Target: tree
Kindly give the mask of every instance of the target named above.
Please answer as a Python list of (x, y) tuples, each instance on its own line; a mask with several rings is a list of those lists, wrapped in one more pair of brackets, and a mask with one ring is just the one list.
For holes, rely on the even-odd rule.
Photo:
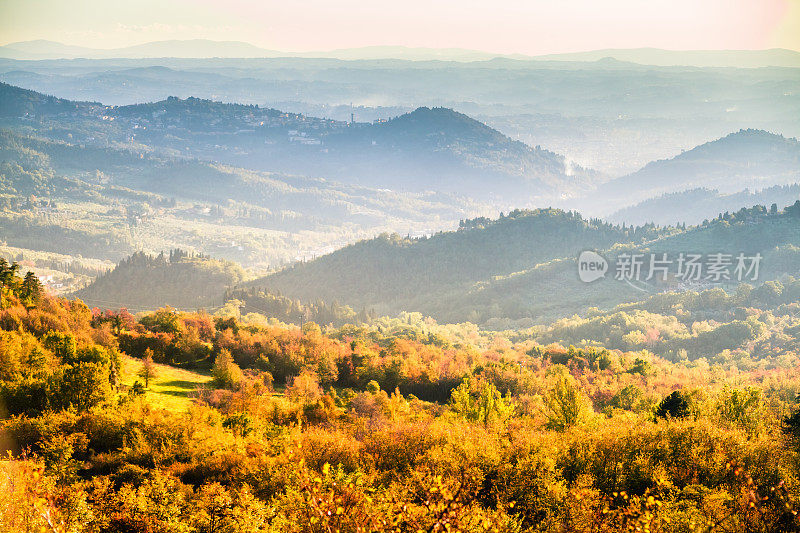
[(111, 350), (109, 354), (108, 360), (110, 364), (109, 381), (110, 386), (113, 391), (119, 390), (120, 372), (122, 363), (119, 352), (116, 350)]
[(750, 433), (756, 432), (761, 422), (762, 409), (763, 405), (761, 391), (754, 387), (749, 387), (742, 389), (735, 389), (725, 386), (720, 394), (717, 407), (722, 419), (738, 425)]
[(370, 380), (367, 384), (365, 390), (370, 393), (373, 394), (380, 392), (380, 387), (379, 383), (375, 380)]
[(286, 391), (287, 396), (305, 405), (309, 405), (314, 403), (321, 398), (323, 391), (319, 384), (319, 378), (314, 371), (304, 370), (301, 374), (290, 379)]
[(511, 400), (503, 397), (494, 384), (488, 381), (466, 378), (451, 394), (450, 406), (455, 412), (473, 422), (481, 422), (486, 428), (495, 420), (504, 420), (513, 414), (514, 406)]
[(215, 359), (212, 369), (212, 374), (215, 386), (219, 388), (224, 388), (235, 389), (242, 381), (244, 376), (241, 369), (235, 362), (229, 350), (223, 348)]
[(547, 428), (552, 430), (563, 431), (584, 421), (589, 417), (590, 408), (588, 400), (575, 385), (572, 378), (567, 374), (562, 373), (557, 380), (547, 399), (546, 406)]
[(652, 366), (650, 362), (638, 356), (635, 360), (633, 365), (628, 372), (635, 374), (639, 374), (645, 376), (649, 375), (652, 371)]
[(109, 376), (109, 384), (112, 390), (117, 390), (119, 385), (119, 378), (118, 369), (116, 365), (112, 364), (110, 369)]
[(752, 291), (751, 297), (761, 303), (762, 305), (771, 307), (779, 305), (783, 302), (781, 296), (784, 289), (783, 284), (779, 281), (776, 280), (772, 281), (767, 281), (757, 288)]
[(790, 415), (783, 419), (783, 431), (787, 438), (788, 444), (800, 450), (800, 408), (798, 408)]
[(32, 306), (37, 304), (42, 293), (42, 287), (40, 281), (30, 270), (25, 276), (21, 286), (20, 294), (21, 298), (27, 305)]
[(0, 282), (4, 287), (11, 288), (13, 287), (17, 272), (19, 271), (19, 266), (17, 262), (13, 262), (10, 266), (5, 259), (0, 259)]
[(108, 376), (108, 366), (99, 363), (79, 362), (73, 365), (66, 365), (61, 372), (55, 374), (51, 379), (51, 400), (54, 408), (66, 408), (73, 407), (79, 412), (85, 411), (109, 398), (111, 391)]
[(129, 393), (132, 396), (138, 396), (144, 394), (145, 390), (143, 385), (137, 379), (133, 385)]
[(657, 409), (655, 414), (657, 418), (686, 418), (690, 413), (690, 406), (686, 395), (680, 391), (676, 390), (661, 401)]
[(143, 365), (138, 374), (145, 382), (145, 388), (149, 388), (149, 381), (157, 376), (157, 370), (153, 358), (153, 351), (149, 348), (145, 350), (143, 361)]
[(610, 405), (614, 407), (630, 411), (634, 411), (641, 402), (644, 395), (641, 389), (635, 385), (631, 384), (618, 391), (610, 401)]
[(50, 332), (43, 338), (43, 343), (44, 347), (51, 351), (62, 363), (67, 364), (76, 361), (77, 345), (76, 341), (73, 335), (66, 333)]

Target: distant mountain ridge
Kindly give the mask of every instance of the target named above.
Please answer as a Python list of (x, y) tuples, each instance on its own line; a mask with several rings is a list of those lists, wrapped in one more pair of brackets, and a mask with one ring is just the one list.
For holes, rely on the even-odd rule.
[(176, 40), (154, 41), (132, 46), (110, 49), (103, 49), (68, 45), (54, 41), (38, 40), (12, 43), (0, 47), (0, 57), (27, 60), (56, 59), (75, 59), (79, 58), (94, 59), (126, 57), (131, 58), (172, 57), (275, 57), (278, 52), (266, 50), (245, 42), (233, 41), (216, 41), (204, 39), (193, 39), (191, 40)]
[(217, 41), (205, 39), (155, 41), (121, 48), (104, 49), (74, 46), (52, 41), (39, 40), (11, 43), (0, 47), (0, 57), (24, 60), (85, 58), (90, 59), (117, 58), (155, 58), (162, 57), (185, 58), (269, 58), (286, 57), (309, 58), (333, 58), (346, 60), (385, 59), (464, 61), (484, 61), (499, 57), (525, 57), (518, 54), (507, 55), (482, 51), (459, 48), (437, 48), (394, 46), (368, 46), (356, 48), (346, 48), (323, 51), (297, 52), (275, 50), (262, 48), (249, 43), (238, 41)]
[[(551, 204), (564, 205), (595, 215), (607, 216), (619, 209), (652, 198), (702, 187), (719, 191), (723, 195), (800, 183), (800, 143), (795, 139), (755, 129), (742, 130), (698, 146), (669, 159), (653, 161), (634, 173), (606, 182), (600, 173), (573, 164), (562, 155), (512, 139), (481, 122), (449, 108), (421, 107), (387, 121), (351, 122), (322, 119), (253, 105), (231, 104), (196, 98), (170, 98), (156, 102), (117, 107), (88, 102), (69, 101), (0, 83), (0, 115), (30, 127), (32, 120), (41, 124), (42, 134), (70, 142), (123, 146), (133, 143), (152, 147), (157, 151), (263, 171), (322, 177), (352, 185), (409, 192), (435, 191), (487, 198), (501, 209)], [(81, 126), (64, 128), (64, 121)]]
[(780, 185), (753, 191), (746, 189), (740, 192), (725, 195), (716, 190), (698, 188), (664, 195), (646, 200), (638, 204), (620, 210), (605, 218), (610, 222), (640, 225), (653, 222), (658, 225), (685, 224), (694, 225), (711, 218), (717, 213), (723, 213), (727, 211), (735, 211), (746, 205), (761, 205), (770, 206), (774, 204), (780, 209), (793, 204), (800, 198), (800, 184)]
[(561, 155), (513, 140), (483, 123), (451, 109), (422, 107), (388, 121), (369, 123), (346, 122), (315, 118), (252, 105), (230, 104), (194, 98), (181, 99), (173, 97), (157, 102), (118, 107), (51, 99), (40, 94), (0, 83), (3, 102), (0, 113), (11, 118), (40, 120), (46, 136), (54, 124), (69, 120), (82, 123), (83, 138), (76, 138), (77, 131), (71, 132), (71, 139), (90, 143), (145, 144), (159, 151), (259, 170), (323, 177), (354, 185), (417, 192), (436, 190), (449, 193), (487, 196), (506, 203), (520, 205), (519, 199), (571, 194), (590, 189), (600, 177), (596, 172), (571, 164)]
[(69, 45), (53, 41), (39, 40), (10, 43), (0, 47), (0, 57), (23, 60), (57, 59), (148, 58), (170, 57), (177, 58), (266, 58), (287, 57), (310, 58), (333, 58), (346, 60), (397, 59), (416, 61), (428, 61), (435, 60), (465, 62), (488, 61), (497, 58), (530, 61), (583, 61), (590, 62), (611, 58), (620, 61), (661, 66), (732, 67), (760, 67), (767, 66), (800, 67), (800, 52), (784, 49), (750, 50), (700, 50), (680, 51), (651, 48), (625, 49), (608, 49), (571, 53), (560, 53), (534, 56), (516, 53), (497, 53), (459, 48), (434, 48), (380, 45), (322, 51), (294, 52), (266, 49), (242, 41), (216, 41), (205, 39), (154, 41), (126, 47), (110, 49), (101, 49)]
[(737, 193), (745, 189), (759, 189), (780, 185), (788, 185), (800, 182), (800, 141), (761, 130), (748, 129), (732, 133), (722, 138), (705, 143), (669, 159), (650, 162), (638, 171), (610, 181), (600, 186), (597, 191), (598, 197), (608, 201), (623, 200), (631, 204), (659, 195), (679, 192), (700, 186), (711, 189), (717, 189), (724, 194)]
[(800, 67), (800, 52), (779, 48), (760, 50), (670, 50), (654, 48), (637, 48), (635, 49), (608, 49), (571, 53), (550, 54), (535, 57), (539, 60), (572, 61), (597, 61), (610, 58), (620, 61), (658, 66), (726, 67), (751, 68), (768, 66), (791, 67)]
[(530, 146), (539, 145), (565, 155), (577, 163), (618, 177), (634, 171), (653, 160), (671, 157), (675, 153), (742, 128), (754, 127), (796, 137), (800, 135), (800, 95), (797, 91), (800, 68), (725, 68), (657, 67), (608, 59), (591, 62), (502, 59), (474, 62), (414, 61), (390, 59), (352, 60), (293, 58), (196, 59), (174, 58), (18, 61), (0, 58), (0, 81), (76, 101), (94, 101), (113, 106), (160, 101), (172, 96), (261, 105), (312, 116), (348, 121), (353, 111), (357, 122), (388, 119), (421, 106), (450, 108), (469, 115)]

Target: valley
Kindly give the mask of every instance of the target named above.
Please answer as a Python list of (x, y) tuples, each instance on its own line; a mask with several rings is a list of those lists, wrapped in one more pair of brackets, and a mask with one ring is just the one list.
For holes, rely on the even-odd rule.
[[(369, 45), (310, 50), (327, 31), (356, 35), (384, 4), (361, 5), (350, 21), (346, 5), (228, 3), (154, 6), (159, 18), (120, 16), (117, 24), (91, 30), (91, 39), (105, 46), (68, 45), (40, 38), (0, 45), (0, 481), (0, 531), (70, 533), (382, 533), (415, 532), (581, 533), (786, 532), (800, 530), (800, 55), (790, 49), (692, 50), (674, 40), (676, 50), (606, 46), (585, 52), (497, 53), (459, 46)], [(130, 43), (102, 35), (206, 31), (185, 21), (213, 12), (213, 32), (227, 33), (244, 6), (261, 33), (278, 40), (284, 27), (296, 27), (306, 51), (201, 37)], [(463, 43), (488, 38), (487, 21), (504, 13), (504, 33), (518, 17), (532, 27), (565, 6), (498, 2)], [(621, 37), (628, 12), (662, 7), (584, 4), (591, 29)], [(447, 11), (447, 25), (435, 25), (437, 37), (479, 6), (435, 4), (418, 10), (409, 36)], [(397, 6), (367, 29), (388, 35), (413, 3)], [(81, 27), (140, 6), (134, 2), (81, 15)], [(562, 22), (532, 33), (548, 43), (577, 32)], [(730, 43), (766, 32), (731, 24)], [(671, 21), (688, 7), (676, 3), (661, 18)], [(67, 22), (74, 6), (49, 6)], [(659, 25), (644, 19), (636, 31), (653, 34)], [(741, 20), (763, 19), (731, 3)], [(326, 24), (308, 31), (322, 11)], [(164, 24), (177, 11), (180, 25)]]

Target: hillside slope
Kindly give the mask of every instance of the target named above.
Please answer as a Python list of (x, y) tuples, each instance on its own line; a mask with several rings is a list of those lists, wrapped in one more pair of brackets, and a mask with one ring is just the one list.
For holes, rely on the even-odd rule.
[(379, 313), (394, 313), (405, 310), (465, 318), (466, 310), (452, 310), (449, 304), (454, 296), (469, 292), (476, 283), (530, 268), (537, 264), (564, 257), (574, 257), (584, 249), (609, 247), (618, 242), (630, 242), (654, 235), (651, 228), (624, 229), (594, 220), (585, 220), (579, 214), (552, 209), (517, 211), (497, 220), (479, 219), (463, 221), (458, 231), (439, 233), (429, 238), (409, 239), (394, 235), (385, 235), (349, 246), (311, 262), (298, 264), (250, 284), (305, 300), (316, 298), (344, 303), (358, 309), (365, 307)]
[(747, 188), (757, 189), (778, 185), (787, 185), (800, 182), (800, 143), (797, 139), (784, 137), (761, 130), (748, 129), (739, 131), (717, 140), (703, 144), (669, 159), (651, 162), (637, 172), (609, 181), (598, 188), (597, 194), (604, 199), (631, 203), (653, 196), (695, 188), (699, 186), (716, 189), (723, 193), (735, 193)]
[(461, 217), (488, 209), (476, 202), (440, 193), (402, 193), (339, 183), (328, 180), (254, 171), (151, 152), (141, 145), (112, 147), (31, 137), (0, 129), (0, 232), (10, 246), (118, 261), (138, 250), (154, 253), (175, 248), (187, 249), (249, 265), (275, 266), (301, 258), (319, 255), (353, 241), (396, 228), (416, 235), (455, 225)]
[[(638, 301), (656, 292), (724, 286), (735, 289), (736, 279), (714, 281), (706, 278), (682, 281), (676, 278), (678, 254), (701, 254), (705, 262), (714, 253), (763, 255), (758, 282), (800, 272), (800, 202), (776, 214), (761, 206), (724, 215), (702, 225), (686, 229), (645, 227), (635, 229), (588, 222), (573, 214), (553, 210), (528, 213), (515, 213), (506, 220), (483, 221), (459, 232), (443, 233), (421, 242), (388, 237), (356, 244), (307, 264), (301, 264), (252, 283), (293, 297), (308, 298), (315, 294), (356, 307), (366, 306), (384, 314), (416, 310), (445, 322), (471, 321), (493, 327), (538, 323), (590, 310), (594, 307), (608, 309), (625, 302)], [(576, 260), (581, 250), (599, 250), (609, 262), (609, 271), (599, 280), (588, 284), (579, 280)], [(631, 283), (615, 278), (617, 260), (622, 253), (636, 253), (644, 256), (643, 276)], [(673, 262), (666, 283), (659, 278), (646, 281), (649, 254), (667, 254)]]
[[(788, 275), (795, 276), (800, 272), (800, 202), (777, 214), (769, 214), (763, 206), (724, 215), (705, 224), (682, 231), (668, 232), (654, 240), (634, 246), (615, 246), (600, 252), (609, 263), (609, 270), (603, 278), (591, 283), (583, 283), (578, 277), (576, 257), (569, 257), (534, 267), (518, 273), (489, 280), (468, 293), (456, 295), (441, 309), (450, 320), (469, 309), (475, 320), (497, 327), (505, 327), (512, 323), (508, 319), (540, 323), (575, 314), (583, 314), (595, 308), (606, 310), (622, 303), (639, 301), (653, 294), (668, 291), (702, 290), (719, 287), (734, 291), (739, 283), (734, 274), (737, 254), (742, 253), (749, 257), (762, 254), (757, 280), (744, 276), (743, 282), (754, 285)], [(678, 257), (682, 254), (702, 254), (703, 271), (699, 280), (682, 280), (677, 277)], [(615, 278), (622, 253), (642, 255), (641, 277), (629, 281)], [(730, 279), (708, 279), (709, 256), (717, 253), (731, 254)], [(671, 263), (667, 282), (662, 280), (659, 274), (647, 282), (650, 254), (660, 259), (665, 252)]]
[(335, 173), (346, 172), (398, 188), (441, 188), (457, 191), (484, 190), (496, 195), (552, 192), (556, 191), (574, 193), (587, 187), (598, 174), (576, 166), (568, 168), (565, 157), (538, 147), (533, 148), (521, 142), (513, 140), (483, 123), (450, 109), (422, 107), (387, 122), (343, 131), (323, 139), (327, 148), (338, 153), (345, 168), (328, 170)]
[(188, 254), (180, 250), (172, 250), (168, 256), (161, 254), (154, 257), (139, 252), (120, 262), (113, 270), (98, 277), (88, 286), (72, 295), (85, 301), (88, 305), (104, 308), (128, 308), (133, 311), (156, 309), (167, 305), (178, 308), (191, 309), (222, 304), (222, 296), (227, 288), (242, 281), (244, 277), (244, 271), (234, 263)]
[(567, 163), (563, 156), (513, 140), (481, 122), (450, 109), (422, 107), (388, 121), (371, 124), (326, 120), (251, 106), (218, 103), (206, 100), (170, 98), (164, 101), (116, 108), (109, 113), (133, 128), (136, 140), (152, 146), (167, 147), (185, 154), (251, 168), (327, 177), (371, 187), (416, 191), (433, 189), (448, 192), (484, 194), (509, 198), (521, 195), (572, 193), (587, 189), (598, 177), (597, 173)]
[(700, 188), (673, 193), (668, 193), (658, 197), (649, 199), (611, 214), (606, 219), (612, 223), (640, 225), (653, 222), (658, 225), (683, 224), (695, 225), (727, 211), (735, 211), (745, 205), (770, 205), (775, 204), (781, 209), (792, 204), (800, 198), (800, 183), (792, 185), (779, 185), (759, 190), (753, 191), (747, 189), (736, 193), (724, 194), (716, 190)]
[(0, 82), (0, 118), (37, 117), (64, 115), (77, 112), (83, 114), (99, 112), (100, 104), (72, 101), (47, 95)]
[[(403, 191), (435, 191), (497, 198), (507, 201), (536, 196), (572, 195), (590, 188), (600, 177), (597, 173), (567, 162), (563, 156), (513, 140), (481, 122), (450, 109), (422, 107), (386, 122), (362, 123), (328, 120), (251, 105), (230, 104), (203, 99), (171, 97), (159, 102), (116, 107), (56, 100), (5, 84), (0, 84), (0, 90), (7, 102), (1, 110), (14, 127), (34, 128), (40, 135), (92, 145), (144, 146), (163, 155), (179, 155), (259, 170), (333, 178), (343, 183)], [(146, 70), (168, 70), (161, 66)]]

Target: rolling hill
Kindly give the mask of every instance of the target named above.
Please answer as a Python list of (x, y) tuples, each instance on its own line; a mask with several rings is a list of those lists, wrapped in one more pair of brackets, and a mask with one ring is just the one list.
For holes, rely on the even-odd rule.
[(193, 310), (200, 307), (217, 306), (223, 303), (222, 296), (227, 288), (244, 280), (244, 271), (234, 263), (189, 254), (180, 250), (173, 250), (167, 255), (150, 256), (142, 253), (137, 253), (122, 261), (111, 271), (100, 276), (87, 287), (73, 294), (89, 305), (104, 308), (127, 308), (132, 311), (151, 310), (168, 305), (173, 307)]
[(99, 105), (82, 102), (76, 102), (47, 95), (0, 82), (0, 117), (10, 119), (10, 118), (55, 116), (78, 113), (82, 115), (98, 111)]
[(589, 187), (599, 177), (597, 173), (576, 166), (569, 166), (563, 156), (538, 147), (534, 148), (508, 137), (478, 121), (450, 109), (423, 107), (386, 122), (336, 131), (320, 138), (326, 151), (323, 156), (301, 159), (304, 165), (298, 169), (301, 173), (332, 176), (344, 181), (352, 179), (364, 185), (402, 190), (424, 190), (435, 189), (466, 194), (485, 194), (503, 198), (518, 198), (530, 195), (574, 194)]
[(310, 262), (297, 264), (270, 276), (249, 283), (287, 296), (304, 300), (319, 298), (326, 301), (338, 301), (356, 308), (374, 309), (379, 314), (393, 314), (402, 310), (415, 311), (455, 320), (467, 320), (470, 309), (452, 307), (452, 299), (469, 293), (477, 285), (499, 276), (505, 276), (564, 257), (575, 257), (584, 249), (609, 247), (619, 242), (632, 242), (653, 235), (651, 228), (625, 229), (595, 220), (585, 220), (579, 214), (555, 209), (544, 209), (531, 211), (515, 211), (495, 221), (483, 218), (463, 221), (458, 231), (440, 233), (428, 238), (411, 239), (389, 234), (354, 244)]
[(703, 144), (669, 159), (651, 162), (638, 171), (602, 184), (597, 191), (597, 197), (613, 203), (627, 202), (631, 204), (656, 196), (702, 187), (717, 190), (723, 194), (737, 193), (745, 189), (761, 189), (778, 185), (789, 185), (800, 182), (800, 142), (793, 138), (788, 138), (761, 130), (748, 129), (732, 133), (722, 138)]
[(327, 120), (250, 105), (230, 104), (194, 98), (182, 99), (172, 97), (160, 102), (116, 107), (51, 99), (33, 92), (2, 84), (0, 90), (6, 102), (0, 112), (18, 126), (36, 127), (41, 134), (90, 144), (145, 145), (157, 152), (220, 162), (253, 169), (323, 177), (354, 185), (413, 192), (430, 191), (489, 197), (501, 201), (528, 204), (533, 197), (572, 195), (589, 189), (600, 177), (597, 173), (569, 163), (563, 156), (513, 140), (484, 124), (452, 109), (423, 107), (385, 122), (361, 123)]
[[(299, 264), (251, 283), (293, 298), (308, 299), (314, 295), (357, 307), (374, 308), (378, 314), (417, 310), (444, 322), (470, 321), (499, 328), (538, 323), (589, 311), (593, 307), (609, 309), (621, 303), (637, 301), (661, 291), (736, 286), (737, 280), (710, 281), (706, 278), (682, 281), (676, 277), (677, 255), (699, 253), (706, 259), (713, 253), (763, 255), (758, 282), (800, 272), (800, 201), (784, 211), (773, 213), (762, 207), (741, 210), (688, 229), (644, 227), (620, 227), (582, 219), (579, 215), (555, 210), (517, 212), (495, 221), (481, 220), (465, 222), (459, 231), (439, 234), (421, 241), (389, 236), (358, 243), (308, 263)], [(614, 264), (622, 253), (665, 254), (673, 260), (668, 281), (640, 279), (630, 283), (615, 278)], [(576, 259), (582, 250), (599, 250), (610, 263), (609, 271), (601, 280), (585, 284), (578, 279)]]
[(770, 66), (789, 67), (800, 67), (800, 52), (785, 49), (747, 50), (668, 50), (653, 48), (640, 48), (636, 49), (606, 49), (572, 53), (554, 54), (536, 57), (540, 60), (567, 61), (595, 61), (607, 58), (640, 64), (660, 66), (728, 67), (741, 68), (754, 68)]
[(365, 186), (409, 191), (434, 190), (464, 194), (482, 194), (505, 198), (586, 190), (599, 175), (576, 165), (568, 166), (563, 156), (513, 140), (480, 122), (450, 109), (422, 107), (388, 121), (373, 123), (350, 123), (320, 119), (268, 109), (195, 99), (171, 98), (160, 102), (115, 108), (108, 113), (134, 127), (136, 140), (152, 146), (168, 147), (195, 157), (214, 159), (238, 166), (306, 175), (322, 176)]
[(757, 128), (800, 137), (800, 96), (797, 91), (800, 68), (733, 68), (657, 67), (614, 60), (582, 61), (540, 61), (505, 59), (475, 62), (415, 61), (392, 59), (350, 60), (286, 57), (262, 58), (163, 58), (18, 61), (0, 58), (0, 81), (73, 100), (98, 101), (110, 106), (162, 101), (171, 96), (267, 106), (286, 111), (349, 122), (353, 111), (357, 121), (385, 120), (422, 106), (451, 108), (486, 123), (514, 139), (564, 155), (585, 168), (599, 169), (613, 176), (624, 176), (653, 160), (667, 158), (699, 144), (743, 128)]
[[(349, 242), (398, 227), (413, 234), (425, 233), (456, 224), (459, 219), (473, 212), (487, 210), (478, 203), (439, 193), (406, 194), (343, 184), (328, 180), (262, 172), (153, 153), (142, 145), (115, 147), (89, 145), (31, 137), (0, 129), (0, 230), (7, 245), (30, 249), (118, 261), (138, 250), (156, 254), (163, 250), (180, 248), (265, 268), (328, 252)], [(75, 139), (80, 135), (77, 128), (71, 132)]]
[(98, 276), (87, 286), (71, 293), (67, 297), (80, 299), (89, 306), (104, 309), (125, 309), (133, 313), (155, 310), (167, 306), (183, 311), (214, 310), (223, 306), (242, 315), (255, 313), (287, 323), (313, 321), (319, 324), (341, 324), (367, 321), (372, 315), (365, 310), (357, 314), (352, 308), (334, 302), (329, 303), (318, 300), (308, 303), (241, 284), (246, 278), (246, 272), (237, 264), (175, 249), (166, 254), (151, 255), (139, 252), (123, 259), (112, 269)]
[(770, 205), (775, 204), (781, 209), (792, 204), (800, 198), (800, 183), (791, 185), (780, 185), (753, 191), (747, 189), (736, 193), (724, 194), (716, 190), (701, 188), (666, 194), (646, 200), (635, 205), (620, 210), (605, 218), (610, 222), (619, 224), (640, 225), (651, 223), (659, 225), (684, 224), (695, 225), (727, 211), (735, 211), (746, 205)]

